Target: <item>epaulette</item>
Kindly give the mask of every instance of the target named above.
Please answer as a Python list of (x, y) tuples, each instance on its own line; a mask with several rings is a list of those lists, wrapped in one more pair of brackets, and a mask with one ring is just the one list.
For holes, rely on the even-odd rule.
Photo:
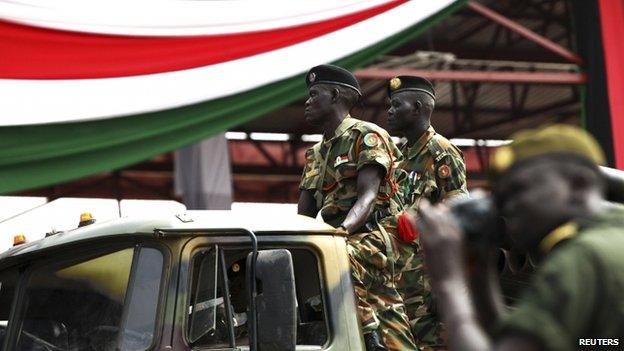
[(437, 134), (430, 139), (431, 140), (427, 143), (427, 147), (436, 162), (440, 161), (447, 153), (447, 150), (441, 146), (437, 139)]
[(440, 161), (445, 155), (451, 154), (451, 151), (449, 149), (453, 150), (461, 156), (463, 155), (460, 149), (458, 148), (447, 139), (442, 136), (436, 133), (430, 140), (427, 144), (427, 147), (436, 162)]
[(389, 138), (389, 136), (385, 130), (373, 123), (364, 121), (359, 121), (352, 127), (357, 130), (364, 135), (368, 133), (372, 132), (376, 133), (385, 138)]

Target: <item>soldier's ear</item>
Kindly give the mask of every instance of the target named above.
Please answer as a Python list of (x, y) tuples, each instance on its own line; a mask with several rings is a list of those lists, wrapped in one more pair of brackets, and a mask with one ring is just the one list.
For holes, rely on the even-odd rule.
[(414, 111), (416, 114), (420, 114), (422, 110), (423, 105), (421, 101), (417, 100), (414, 104)]
[(340, 90), (338, 88), (334, 87), (333, 89), (332, 87), (332, 102), (334, 102), (334, 103), (338, 101), (340, 96)]

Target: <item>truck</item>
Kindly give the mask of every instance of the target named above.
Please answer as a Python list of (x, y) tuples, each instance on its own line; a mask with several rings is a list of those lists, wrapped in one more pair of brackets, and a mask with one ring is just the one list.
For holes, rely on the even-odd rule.
[(0, 350), (91, 351), (205, 350), (365, 350), (358, 318), (350, 272), (344, 233), (316, 219), (295, 215), (256, 216), (227, 211), (188, 211), (182, 214), (149, 218), (123, 218), (89, 225), (16, 246), (0, 255)]

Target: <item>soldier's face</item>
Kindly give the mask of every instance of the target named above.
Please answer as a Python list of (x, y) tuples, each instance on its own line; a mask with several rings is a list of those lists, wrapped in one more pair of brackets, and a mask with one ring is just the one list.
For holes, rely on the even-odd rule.
[(523, 167), (512, 170), (495, 185), (494, 193), (498, 207), (507, 224), (507, 232), (515, 247), (523, 251), (536, 247), (545, 235), (564, 223), (570, 220), (570, 204), (572, 193), (569, 181), (556, 171), (546, 161), (530, 162)]
[(330, 115), (330, 111), (332, 110), (333, 100), (333, 90), (330, 86), (323, 84), (318, 84), (313, 86), (309, 90), (309, 97), (305, 103), (304, 117), (309, 124), (314, 125), (322, 125)]
[(417, 113), (418, 106), (414, 99), (409, 98), (408, 92), (400, 92), (393, 95), (389, 103), (388, 116), (388, 127), (391, 133), (396, 134), (400, 134), (405, 130), (410, 128), (414, 124)]

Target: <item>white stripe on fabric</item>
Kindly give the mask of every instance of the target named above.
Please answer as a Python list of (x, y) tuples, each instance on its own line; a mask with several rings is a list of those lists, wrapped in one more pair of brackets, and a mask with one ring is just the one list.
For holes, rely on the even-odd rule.
[(140, 76), (115, 78), (67, 80), (28, 80), (0, 79), (0, 126), (82, 121), (107, 118), (169, 109), (236, 94), (301, 74), (303, 80), (303, 73), (315, 65), (334, 61), (352, 54), (420, 22), (451, 4), (453, 0), (411, 1), (380, 15), (324, 36), (289, 47), (246, 58), (194, 69)]
[(244, 0), (214, 1), (164, 1), (128, 0), (124, 1), (104, 0), (87, 1), (81, 0), (0, 0), (0, 19), (28, 25), (47, 28), (91, 33), (138, 36), (186, 36), (240, 33), (284, 28), (327, 20), (365, 10), (393, 0), (316, 0), (312, 1), (296, 0), (264, 0), (260, 1)]

